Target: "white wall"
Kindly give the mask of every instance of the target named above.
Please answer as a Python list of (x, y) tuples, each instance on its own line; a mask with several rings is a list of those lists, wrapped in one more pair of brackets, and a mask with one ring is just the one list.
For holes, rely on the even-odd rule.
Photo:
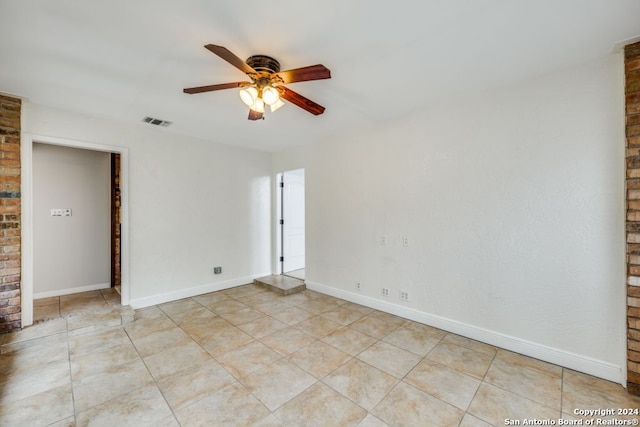
[[(561, 71), (500, 90), (478, 94), (399, 120), (311, 146), (303, 153), (298, 150), (275, 155), (274, 169), (305, 167), (307, 188), (307, 283), (309, 287), (400, 314), (514, 350), (620, 382), (624, 381), (625, 339), (624, 306), (624, 130), (621, 58), (617, 54), (575, 68)], [(408, 291), (409, 303), (399, 301), (399, 290)], [(382, 286), (390, 289), (389, 299), (380, 297)], [(362, 292), (355, 292), (355, 281), (362, 282)], [(402, 237), (408, 237), (409, 246), (402, 245)], [(388, 244), (381, 246), (380, 237), (385, 236)]]
[[(26, 102), (23, 106), (23, 133), (68, 139), (128, 148), (129, 162), (130, 302), (135, 308), (249, 282), (256, 276), (270, 273), (271, 251), (270, 154), (258, 152), (176, 135), (143, 123), (132, 126), (88, 117)], [(212, 275), (213, 266), (223, 266), (222, 275)]]
[[(33, 216), (34, 238), (34, 294), (35, 298), (60, 295), (70, 292), (108, 287), (110, 283), (110, 158), (107, 153), (41, 144), (33, 144)], [(52, 217), (51, 208), (72, 208), (72, 217)]]

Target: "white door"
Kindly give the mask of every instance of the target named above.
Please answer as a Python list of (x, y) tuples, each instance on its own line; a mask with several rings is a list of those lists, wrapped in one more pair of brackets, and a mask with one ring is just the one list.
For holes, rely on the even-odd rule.
[(282, 216), (281, 220), (282, 228), (282, 272), (285, 273), (305, 268), (305, 184), (304, 169), (299, 169), (282, 173)]

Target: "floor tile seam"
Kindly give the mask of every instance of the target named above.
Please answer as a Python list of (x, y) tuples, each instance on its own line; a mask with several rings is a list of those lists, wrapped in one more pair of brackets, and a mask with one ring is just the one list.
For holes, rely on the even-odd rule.
[[(427, 356), (421, 356), (421, 359), (405, 374), (404, 374), (402, 378), (399, 378), (399, 381), (403, 382), (416, 368), (419, 365), (423, 362), (426, 357)], [(385, 371), (388, 374), (397, 378), (396, 376)], [(360, 360), (366, 363), (364, 360), (360, 359), (358, 360)]]
[[(397, 387), (397, 384), (386, 394), (374, 405), (371, 410), (368, 410), (348, 396), (347, 396), (324, 381), (327, 376), (317, 382), (319, 382), (328, 387), (333, 391), (337, 393), (342, 397), (345, 398), (355, 405), (363, 410), (368, 414), (374, 410), (376, 406), (382, 402), (387, 396), (392, 391)], [(365, 415), (359, 422), (367, 416)]]
[[(463, 374), (469, 377), (479, 381), (477, 386), (472, 397), (468, 402), (465, 408), (464, 409), (460, 408), (458, 408), (458, 409), (462, 410), (465, 414), (466, 415), (467, 414), (472, 402), (473, 402), (482, 384), (482, 381), (478, 380), (477, 378), (468, 376), (469, 375)], [(436, 396), (428, 392), (424, 391), (422, 391), (428, 394), (437, 399), (444, 401)], [(419, 388), (407, 382), (406, 382), (403, 377), (403, 381), (407, 384), (412, 386), (417, 389), (420, 390)], [(449, 403), (449, 405), (456, 407), (456, 406)], [(449, 402), (444, 402), (447, 403)], [(463, 417), (464, 419), (464, 414)]]
[(320, 316), (326, 319), (334, 322), (339, 324), (344, 327), (348, 326), (352, 324), (364, 316), (361, 317), (355, 320), (347, 322), (348, 323), (342, 323), (335, 320), (322, 315), (327, 313), (329, 312), (325, 312), (321, 314), (320, 315)]
[[(448, 335), (458, 336), (466, 339), (472, 341), (488, 346), (493, 347), (495, 350), (492, 355), (492, 362), (499, 350), (503, 348), (492, 345), (484, 342), (471, 339), (462, 335), (456, 334), (452, 332), (444, 331), (448, 333), (443, 337), (443, 341)], [(456, 345), (481, 354), (489, 355), (489, 353), (482, 351), (477, 350), (470, 345), (466, 345), (459, 343), (454, 342), (450, 342), (446, 344)]]
[(379, 340), (383, 342), (394, 346), (395, 346), (412, 354), (418, 356), (422, 358), (425, 358), (427, 354), (431, 352), (439, 343), (441, 341), (439, 341), (426, 353), (425, 354), (417, 353), (409, 349), (401, 347), (401, 346), (386, 340), (391, 334), (390, 334)]
[[(68, 364), (67, 366), (68, 367), (67, 376), (68, 382), (63, 383), (65, 384), (54, 385), (43, 390), (40, 390), (35, 394), (31, 392), (27, 395), (20, 398), (16, 400), (12, 400), (6, 401), (3, 398), (0, 407), (12, 405), (22, 401), (27, 401), (40, 394), (48, 392), (57, 388), (64, 387), (66, 384), (72, 387), (71, 380), (71, 370)], [(0, 388), (4, 389), (8, 386), (11, 387), (11, 379), (9, 378), (0, 383)], [(22, 386), (26, 383), (25, 379), (21, 379), (15, 383), (17, 384), (15, 385)], [(58, 363), (64, 363), (64, 360), (59, 360)], [(60, 380), (65, 381), (61, 377)]]
[[(426, 353), (425, 355), (419, 354), (407, 349), (400, 346), (394, 343), (386, 341), (385, 338), (389, 337), (393, 332), (391, 332), (384, 337), (379, 339), (378, 342), (381, 342), (392, 346), (410, 353), (417, 356), (421, 358), (421, 362), (426, 356)], [(437, 346), (437, 344), (433, 347)], [(431, 352), (431, 350), (427, 353)], [(439, 340), (438, 343), (440, 342)]]
[(481, 377), (481, 381), (485, 382), (487, 375), (493, 364), (496, 360), (498, 351), (496, 351), (492, 357), (490, 362), (487, 367), (482, 378)]
[(222, 364), (217, 358), (217, 356), (221, 356), (225, 354), (235, 350), (241, 347), (249, 344), (255, 341), (259, 341), (262, 345), (266, 345), (258, 340), (250, 336), (253, 340), (248, 342), (249, 343), (242, 344), (217, 355), (214, 355), (205, 348), (204, 349), (203, 345), (200, 343), (208, 338), (209, 337), (206, 337), (199, 341), (196, 341), (196, 344), (204, 351), (211, 356), (212, 359), (222, 366)]
[[(106, 371), (101, 371), (90, 374), (92, 375), (80, 376), (73, 380), (73, 367), (70, 366), (70, 372), (72, 377), (71, 381), (72, 385), (84, 381), (89, 381), (98, 376), (105, 374)], [(133, 343), (132, 346), (136, 353), (139, 359), (132, 360), (112, 365), (108, 365), (107, 368), (117, 368), (118, 370), (123, 366), (134, 362), (137, 360), (139, 360), (144, 363), (144, 358), (140, 354), (140, 353)], [(85, 356), (102, 352), (102, 350), (89, 353), (85, 353), (81, 356)], [(118, 345), (114, 345), (106, 348), (107, 350), (112, 349)], [(72, 363), (70, 360), (70, 364)], [(146, 363), (145, 366), (146, 369)], [(148, 373), (151, 374), (151, 372)]]
[(224, 319), (235, 327), (240, 329), (244, 332), (247, 333), (240, 327), (242, 326), (248, 323), (249, 323), (262, 319), (267, 316), (263, 316), (261, 317), (240, 323), (235, 323), (232, 321), (228, 319)]
[(416, 369), (416, 367), (425, 361), (427, 361), (432, 364), (435, 364), (443, 368), (452, 370), (468, 378), (473, 380), (478, 381), (478, 385), (475, 390), (474, 395), (469, 401), (469, 403), (464, 411), (466, 413), (471, 405), (483, 383), (484, 383), (484, 380), (473, 376), (467, 373), (446, 365), (442, 363), (428, 358), (428, 353), (403, 377), (401, 381), (423, 392), (428, 394), (433, 397), (439, 400), (443, 400), (428, 392), (420, 389), (416, 386), (404, 380)]
[(363, 352), (367, 350), (373, 346), (374, 345), (381, 341), (382, 340), (368, 335), (367, 336), (374, 339), (375, 341), (354, 355), (346, 352), (323, 340), (325, 339), (337, 332), (343, 329), (347, 329), (347, 325), (346, 327), (341, 328), (322, 338), (320, 341), (336, 349), (337, 350), (342, 352), (348, 354), (354, 358), (356, 358)]
[(512, 351), (506, 349), (501, 347), (497, 347), (496, 355), (492, 363), (492, 365), (494, 361), (499, 361), (512, 366), (516, 364), (499, 356), (501, 352), (511, 353), (523, 358), (528, 359), (548, 365), (560, 368), (561, 371), (559, 375), (547, 369), (530, 365), (522, 364), (522, 368), (518, 367), (519, 370), (522, 369), (529, 371), (534, 371), (540, 375), (558, 378), (562, 379), (563, 375), (564, 367), (537, 358)]
[(558, 411), (561, 416), (562, 412), (561, 408), (554, 408), (547, 405), (546, 404), (522, 395), (513, 391), (497, 385), (484, 380), (483, 380), (478, 388), (478, 389), (483, 385), (488, 385), (495, 388), (534, 403), (542, 406), (546, 408), (554, 411)]
[[(78, 412), (75, 407), (75, 401), (74, 404), (74, 413), (76, 418), (81, 414), (94, 409), (101, 405), (105, 405), (117, 399), (118, 399), (127, 394), (129, 394), (148, 386), (147, 384), (143, 384), (143, 385), (126, 390), (125, 392), (106, 400), (102, 401), (84, 409)], [(159, 389), (156, 383), (155, 387)], [(170, 407), (169, 405), (169, 409), (171, 409)]]
[[(277, 351), (273, 349), (266, 343), (262, 341), (262, 340), (267, 338), (277, 333), (282, 331), (284, 329), (281, 329), (269, 335), (262, 337), (257, 341), (259, 341), (264, 345), (273, 351)], [(310, 343), (306, 344), (301, 347), (297, 347), (293, 352), (283, 355), (283, 356), (287, 356), (291, 355), (308, 347), (314, 343), (315, 341)], [(312, 335), (304, 334), (310, 337), (315, 339), (317, 341), (320, 341), (311, 336)]]
[[(269, 366), (270, 366), (278, 361), (283, 359), (288, 356), (283, 356), (278, 353), (256, 339), (252, 337), (253, 340), (245, 344), (228, 351), (222, 354), (230, 353), (229, 352), (236, 350), (241, 347), (246, 346), (254, 342), (257, 342), (264, 346), (272, 352), (276, 354), (278, 357), (270, 362), (266, 365), (250, 372), (244, 375), (246, 377), (251, 375)], [(239, 382), (241, 382), (241, 378), (243, 378), (243, 376), (238, 377), (235, 376), (233, 372), (232, 372), (216, 357), (207, 352), (216, 362), (230, 374), (233, 378)]]
[[(38, 361), (40, 363), (35, 363), (34, 365), (27, 368), (22, 368), (21, 370), (15, 369), (10, 369), (14, 366), (12, 362), (10, 367), (9, 365), (9, 369), (0, 379), (0, 385), (6, 384), (12, 379), (11, 375), (13, 374), (31, 376), (29, 375), (33, 375), (34, 371), (41, 370), (48, 370), (48, 368), (61, 364), (69, 360), (69, 357), (61, 357), (57, 359), (49, 360), (44, 363), (40, 362), (40, 358), (34, 355), (29, 358), (34, 361)], [(12, 357), (11, 361), (14, 362), (17, 358)]]
[[(263, 406), (269, 414), (274, 414), (272, 413), (276, 411), (271, 411), (261, 399), (260, 399), (255, 395), (253, 393), (249, 388), (249, 387), (244, 384), (241, 380), (237, 379), (236, 378), (236, 382), (247, 392)], [(226, 386), (221, 389), (223, 389), (229, 387), (229, 385)], [(269, 415), (267, 415), (263, 418), (265, 418)]]
[[(0, 353), (5, 355), (5, 353), (1, 351), (3, 347), (20, 343), (26, 343), (37, 339), (49, 337), (58, 334), (65, 332), (68, 332), (68, 326), (65, 321), (65, 331), (60, 330), (55, 332), (47, 333), (43, 335), (36, 336), (31, 338), (15, 341), (5, 343), (3, 339), (1, 346), (0, 347)], [(26, 329), (22, 329), (16, 332), (11, 332), (14, 333), (18, 333), (23, 331)], [(10, 335), (12, 333), (7, 334), (3, 334), (2, 337)], [(45, 324), (46, 322), (40, 322)]]
[(473, 403), (477, 396), (478, 390), (479, 392), (480, 387), (478, 387), (478, 388), (472, 399), (471, 399), (467, 409), (463, 418), (468, 414), (469, 415), (479, 419), (484, 422), (492, 426), (496, 426), (492, 422), (483, 418), (478, 414), (475, 414), (469, 411), (471, 407), (472, 402)]
[[(177, 413), (181, 412), (194, 405), (210, 397), (217, 392), (231, 386), (235, 383), (242, 385), (235, 377), (232, 377), (232, 381), (230, 383), (226, 384), (219, 389), (211, 393), (208, 393), (184, 406), (174, 409), (167, 403), (172, 412), (173, 415), (176, 420), (180, 424), (178, 420)], [(158, 387), (159, 390), (166, 402), (166, 400), (162, 388)]]
[(146, 319), (136, 320), (132, 323), (120, 325), (123, 329), (129, 338), (133, 341), (144, 338), (152, 334), (158, 333), (172, 329), (176, 327), (179, 327), (172, 319), (168, 318), (174, 325), (166, 325), (159, 324), (165, 319)]
[(189, 297), (189, 300), (193, 301), (206, 309), (211, 311), (208, 307), (197, 300), (194, 298), (197, 298), (197, 296), (192, 296), (194, 297)]
[[(140, 353), (140, 352), (126, 330), (123, 329), (124, 331), (137, 354), (144, 366), (148, 374), (151, 378), (155, 387), (161, 395), (166, 404), (174, 418), (177, 420), (177, 417), (173, 409), (169, 403), (165, 395), (159, 385), (157, 380), (153, 374), (152, 374), (150, 369), (146, 362)], [(145, 386), (143, 385), (127, 392), (123, 394), (123, 395), (141, 388)], [(123, 396), (121, 395), (117, 397)], [(115, 399), (116, 397), (115, 398), (109, 400)]]
[(564, 394), (565, 376), (565, 372), (566, 368), (562, 367), (561, 383), (560, 394), (560, 398), (561, 416), (564, 412), (564, 407), (565, 405), (564, 398), (565, 392)]
[[(80, 334), (68, 336), (68, 340), (72, 338), (75, 339), (80, 339), (93, 332), (106, 332), (118, 329), (122, 329), (128, 339), (131, 339), (125, 328), (125, 325), (115, 325), (104, 328), (98, 330), (90, 331)], [(82, 353), (76, 354), (72, 354), (69, 348), (69, 356), (76, 357), (83, 356), (86, 354), (94, 353), (96, 350), (92, 350)], [(115, 346), (119, 344), (114, 344), (104, 348), (110, 348)], [(67, 336), (69, 332), (67, 331)]]
[[(220, 364), (222, 365), (222, 364), (218, 358), (232, 351), (236, 350), (241, 347), (245, 346), (257, 341), (258, 342), (263, 345), (267, 346), (263, 343), (255, 338), (250, 336), (252, 340), (246, 343), (245, 343), (216, 355), (211, 354), (208, 350), (204, 349), (200, 343), (198, 343), (206, 352)], [(204, 337), (203, 340), (205, 339)]]
[[(518, 393), (500, 386), (500, 385), (495, 384), (487, 379), (487, 376), (494, 362), (498, 359), (497, 355), (499, 354), (497, 350), (488, 366), (482, 379), (482, 383), (491, 385), (500, 389), (514, 394), (518, 396), (539, 404), (544, 406), (555, 410), (557, 408), (552, 408), (543, 403), (533, 399), (527, 396), (524, 396)], [(560, 403), (560, 414), (562, 414), (562, 395), (563, 395), (562, 391), (564, 372), (563, 368), (563, 374), (561, 378)], [(520, 368), (517, 369), (520, 371)]]
[(473, 380), (478, 381), (478, 385), (475, 390), (473, 397), (469, 401), (466, 408), (462, 409), (455, 406), (448, 402), (444, 402), (463, 411), (466, 415), (468, 410), (476, 396), (483, 382), (482, 380), (468, 374), (464, 372), (448, 366), (436, 361), (427, 358), (427, 355), (421, 357), (421, 360), (408, 372), (400, 381), (439, 400), (444, 401), (438, 397), (426, 391), (422, 390), (416, 386), (406, 381), (407, 377), (422, 363), (426, 360), (430, 363), (438, 365), (446, 369), (450, 369), (455, 371), (460, 374)]
[[(470, 406), (473, 400), (472, 398), (469, 404), (468, 403), (467, 409), (462, 409), (449, 402), (446, 401), (428, 392), (422, 390), (411, 384), (404, 381), (399, 381), (385, 396), (381, 401), (376, 404), (376, 407), (390, 394), (401, 384), (408, 386), (415, 390), (419, 392), (427, 395), (437, 400), (458, 411), (462, 411), (462, 416), (460, 419), (460, 424), (467, 413), (468, 409)], [(376, 408), (374, 407), (371, 412)]]
[[(329, 376), (339, 369), (341, 368), (356, 358), (347, 353), (341, 351), (342, 353), (347, 354), (348, 358), (341, 364), (320, 378), (315, 377), (315, 375), (311, 372), (306, 369), (302, 366), (298, 365), (299, 364), (292, 360), (291, 362), (308, 373), (319, 381), (322, 381)], [(290, 355), (291, 356), (294, 354)]]
[[(480, 381), (484, 382), (487, 374), (493, 362), (495, 355), (493, 356), (491, 361), (488, 365), (484, 373), (481, 378), (477, 377), (466, 372), (451, 366), (448, 366), (441, 362), (439, 362), (433, 359), (429, 358), (429, 356), (444, 339), (444, 338), (437, 343), (424, 357), (432, 363), (436, 363), (449, 369), (451, 369), (465, 375)], [(472, 350), (466, 347), (462, 347), (468, 350)]]
[(106, 295), (102, 292), (102, 288), (100, 291), (100, 293), (101, 295), (103, 299), (104, 299), (107, 304), (109, 304), (109, 302), (106, 297)]
[[(321, 380), (314, 377), (310, 372), (309, 374), (315, 381), (310, 385), (283, 403), (274, 410), (270, 410), (262, 400), (250, 390), (248, 385), (247, 385), (240, 379), (237, 380), (244, 388), (268, 410), (271, 414), (275, 415), (276, 410), (277, 411), (288, 403), (295, 399), (304, 393), (312, 387), (321, 381)], [(245, 378), (252, 374), (250, 374), (244, 377)], [(303, 368), (299, 367), (300, 369), (305, 370)]]
[[(369, 333), (356, 328), (351, 328), (353, 329), (368, 336), (377, 340), (382, 340), (392, 333), (396, 331), (399, 327), (392, 330), (391, 330), (383, 336), (381, 337), (376, 336), (372, 335)], [(357, 322), (354, 322), (351, 324), (344, 327), (350, 327), (350, 328)]]
[[(527, 379), (526, 372), (533, 373), (538, 373), (534, 377), (541, 378), (546, 378), (547, 380), (560, 381), (561, 387), (560, 392), (562, 392), (562, 381), (563, 376), (558, 377), (554, 375), (547, 373), (542, 373), (537, 370), (524, 367), (516, 367), (516, 372), (520, 377), (522, 379)], [(493, 385), (500, 386), (492, 382), (490, 378), (487, 378), (493, 366), (493, 360), (487, 370), (482, 380)], [(513, 377), (507, 373), (506, 373), (509, 377)]]
[(271, 317), (283, 323), (287, 324), (287, 326), (292, 327), (295, 325), (296, 325), (310, 319), (311, 318), (306, 318), (304, 319), (291, 324), (288, 323), (273, 316), (268, 314)]
[(72, 404), (73, 413), (74, 425), (77, 425), (77, 420), (76, 401), (75, 390), (73, 386), (73, 374), (71, 364), (71, 350), (69, 341), (68, 332), (67, 333), (67, 340), (66, 338), (68, 356), (69, 368), (70, 386), (71, 390)]
[(449, 369), (456, 372), (461, 375), (463, 375), (468, 378), (473, 380), (478, 381), (478, 387), (476, 390), (477, 392), (484, 381), (483, 379), (476, 377), (458, 369), (448, 366), (443, 363), (436, 360), (428, 359), (428, 354), (424, 356), (420, 360), (402, 379), (404, 381), (405, 378), (415, 370), (417, 366), (426, 361), (431, 364), (437, 365), (445, 369)]

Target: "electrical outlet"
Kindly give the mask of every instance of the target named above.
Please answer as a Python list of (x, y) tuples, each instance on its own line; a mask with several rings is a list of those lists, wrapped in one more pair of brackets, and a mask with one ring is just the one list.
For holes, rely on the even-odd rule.
[(361, 291), (361, 284), (360, 282), (356, 282), (355, 285), (355, 287), (357, 291)]
[(387, 288), (382, 288), (382, 292), (381, 292), (383, 297), (389, 297), (389, 289)]
[(408, 292), (406, 291), (400, 291), (399, 294), (400, 300), (403, 301), (408, 302), (409, 300)]
[(409, 246), (409, 241), (408, 237), (403, 237), (402, 240), (403, 246), (405, 247)]
[(386, 236), (381, 236), (380, 239), (380, 243), (382, 246), (386, 245)]
[(216, 274), (221, 274), (222, 272), (222, 267), (214, 267), (213, 269), (213, 273)]

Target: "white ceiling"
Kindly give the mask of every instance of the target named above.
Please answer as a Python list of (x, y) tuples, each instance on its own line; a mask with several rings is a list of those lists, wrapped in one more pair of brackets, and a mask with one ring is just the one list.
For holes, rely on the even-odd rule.
[[(159, 131), (180, 133), (222, 143), (268, 151), (276, 151), (401, 116), (478, 91), (509, 84), (611, 53), (617, 43), (640, 36), (640, 0), (353, 0), (325, 0), (312, 2), (296, 0), (247, 1), (219, 0), (0, 0), (0, 93), (20, 96), (32, 102), (150, 127), (140, 122), (145, 115), (174, 122), (171, 127)], [(247, 76), (202, 47), (209, 43), (225, 46), (242, 59), (254, 54), (267, 54), (279, 60), (283, 70), (321, 63), (332, 71), (332, 79), (292, 84), (288, 87), (326, 107), (325, 114), (316, 117), (290, 103), (263, 121), (247, 121), (247, 109), (234, 89), (194, 95), (183, 94), (182, 88), (243, 80)]]

